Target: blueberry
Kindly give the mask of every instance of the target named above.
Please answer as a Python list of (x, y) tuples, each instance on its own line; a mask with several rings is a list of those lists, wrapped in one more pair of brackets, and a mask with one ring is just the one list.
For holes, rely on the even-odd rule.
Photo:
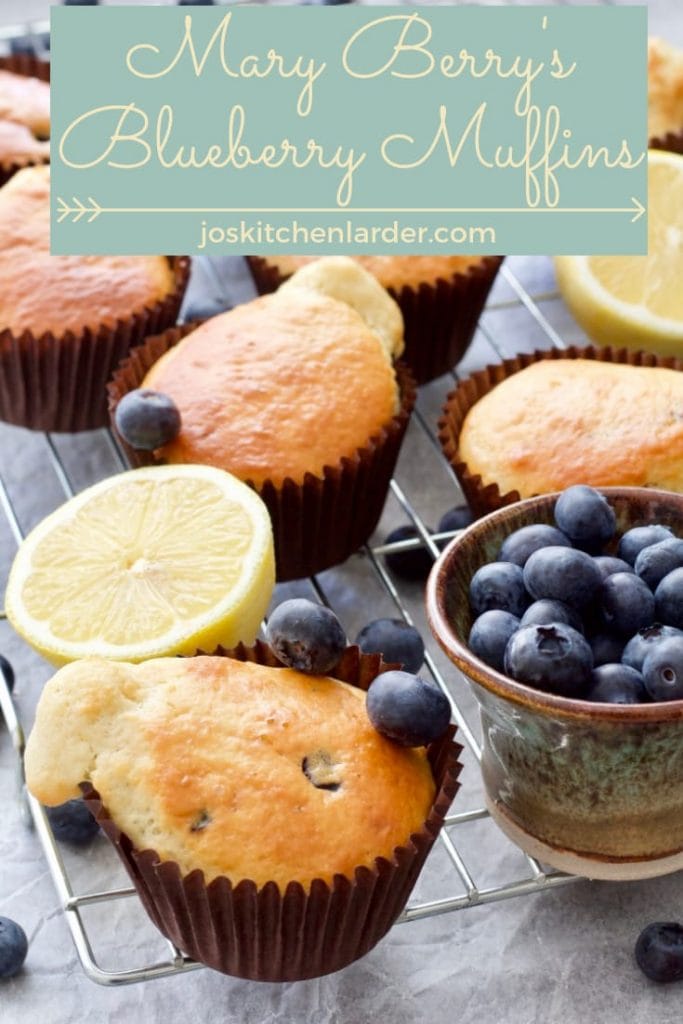
[(670, 528), (662, 525), (651, 525), (632, 528), (623, 534), (619, 542), (617, 555), (630, 564), (634, 566), (638, 554), (645, 548), (652, 545), (672, 538), (673, 534)]
[[(434, 562), (432, 555), (422, 544), (420, 547), (390, 553), (385, 556), (386, 564), (390, 571), (400, 578), (409, 581), (425, 581), (429, 575)], [(404, 525), (393, 530), (386, 536), (385, 543), (390, 544), (405, 540), (419, 538), (419, 534), (416, 528), (410, 525)]]
[(279, 660), (288, 667), (312, 674), (326, 674), (337, 664), (346, 646), (346, 638), (340, 622), (332, 611), (324, 606), (305, 599), (290, 599), (278, 605), (271, 615), (267, 625), (267, 638)]
[(683, 926), (678, 923), (655, 922), (645, 927), (640, 934), (635, 944), (635, 958), (638, 965), (646, 976), (655, 982), (671, 982), (683, 979)]
[(633, 573), (617, 573), (608, 577), (603, 584), (600, 599), (600, 606), (606, 626), (625, 637), (631, 637), (639, 630), (651, 625), (655, 618), (655, 601), (652, 593), (645, 582)]
[(461, 505), (450, 509), (443, 514), (439, 520), (438, 527), (436, 532), (441, 533), (452, 532), (465, 529), (473, 523), (475, 518), (468, 505)]
[(624, 647), (624, 639), (613, 634), (603, 632), (599, 632), (589, 638), (589, 644), (593, 653), (594, 666), (600, 666), (605, 664), (618, 662), (621, 660)]
[(642, 672), (647, 690), (653, 701), (683, 700), (683, 636), (667, 637), (654, 645), (645, 659)]
[(616, 531), (616, 515), (605, 497), (593, 488), (583, 485), (575, 485), (565, 490), (559, 497), (555, 505), (554, 516), (558, 527), (575, 544), (586, 551), (597, 552), (613, 537)]
[(642, 673), (644, 661), (654, 645), (663, 639), (673, 636), (683, 635), (681, 631), (673, 627), (655, 622), (651, 625), (638, 631), (628, 642), (624, 648), (621, 658), (623, 663)]
[(15, 682), (15, 676), (13, 668), (11, 664), (4, 656), (0, 654), (0, 672), (3, 676), (8, 690), (12, 692)]
[(619, 558), (608, 556), (598, 556), (593, 559), (600, 571), (603, 581), (613, 574), (622, 572), (633, 573), (634, 571), (631, 565)]
[(504, 671), (504, 653), (510, 639), (520, 626), (520, 619), (504, 610), (491, 610), (485, 612), (476, 619), (471, 629), (468, 640), (468, 644), (473, 653), (491, 667), (499, 671)]
[(214, 4), (215, 0), (177, 0), (178, 5), (183, 6), (210, 6)]
[(85, 803), (82, 799), (72, 799), (58, 806), (45, 808), (47, 817), (54, 835), (57, 840), (75, 845), (83, 846), (88, 844), (99, 831), (99, 826)]
[(185, 322), (208, 319), (219, 315), (231, 308), (230, 304), (217, 297), (203, 297), (199, 299), (191, 301), (183, 307), (182, 317)]
[(391, 671), (381, 674), (374, 679), (367, 692), (367, 714), (374, 728), (383, 735), (406, 747), (425, 746), (443, 734), (447, 728), (450, 720), (450, 706), (447, 698), (436, 685), (417, 676), (401, 671)]
[(14, 921), (5, 917), (0, 917), (0, 979), (9, 978), (17, 974), (25, 961), (28, 950), (28, 941), (24, 930)]
[(505, 562), (493, 562), (481, 567), (472, 577), (469, 592), (472, 611), (477, 617), (485, 611), (496, 609), (504, 610), (518, 617), (522, 615), (529, 602), (528, 596), (525, 589), (523, 573), (519, 566)]
[(582, 697), (590, 686), (593, 660), (590, 647), (582, 635), (565, 624), (527, 626), (520, 629), (512, 636), (505, 653), (505, 671), (516, 680), (527, 685), (567, 697)]
[(645, 688), (642, 674), (624, 664), (608, 663), (595, 668), (592, 674), (591, 686), (586, 695), (587, 700), (604, 703), (631, 704), (637, 704), (649, 701), (649, 696)]
[(498, 555), (498, 560), (512, 562), (523, 568), (531, 554), (540, 549), (551, 546), (559, 546), (572, 547), (571, 542), (562, 532), (554, 527), (543, 524), (534, 524), (520, 528), (508, 536), (503, 543)]
[(521, 620), (521, 626), (534, 625), (546, 625), (554, 623), (564, 623), (582, 633), (583, 627), (580, 615), (568, 605), (561, 601), (546, 599), (541, 599), (531, 604), (524, 613)]
[(369, 623), (361, 630), (356, 638), (356, 642), (364, 653), (381, 653), (385, 662), (398, 662), (407, 672), (414, 673), (420, 669), (423, 663), (425, 650), (423, 641), (417, 629), (400, 619), (383, 618), (375, 620)]
[(95, 6), (99, 4), (99, 0), (62, 0), (62, 3), (66, 6)]
[(658, 585), (655, 592), (656, 619), (663, 623), (683, 630), (683, 568), (678, 568), (667, 574)]
[(635, 572), (644, 580), (651, 590), (655, 591), (662, 579), (675, 569), (683, 567), (683, 540), (676, 538), (672, 538), (644, 548), (638, 555), (635, 562)]
[(593, 559), (586, 553), (575, 549), (556, 546), (552, 546), (535, 551), (528, 560), (524, 568), (524, 581), (529, 592), (536, 599), (547, 598), (561, 600), (575, 608), (582, 608), (588, 605), (596, 595), (602, 584), (601, 574)]
[(152, 451), (172, 441), (177, 435), (180, 429), (181, 421), (179, 412), (173, 400), (167, 395), (148, 389), (135, 389), (124, 396), (118, 404), (115, 414), (116, 429), (123, 439), (133, 448), (146, 451)]

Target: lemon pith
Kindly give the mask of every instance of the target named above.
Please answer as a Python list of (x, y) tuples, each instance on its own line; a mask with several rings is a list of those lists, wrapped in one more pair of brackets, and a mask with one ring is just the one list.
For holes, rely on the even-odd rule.
[(59, 664), (89, 655), (136, 661), (165, 654), (190, 654), (198, 649), (253, 641), (275, 585), (272, 534), (267, 510), (256, 493), (225, 472), (208, 466), (158, 466), (130, 471), (101, 482), (63, 505), (32, 531), (20, 547), (11, 570), (6, 593), (7, 615), (15, 629), (50, 661)]
[(683, 156), (662, 151), (651, 151), (648, 155), (648, 256), (560, 256), (555, 261), (558, 284), (563, 297), (576, 319), (592, 340), (600, 344), (650, 350), (666, 355), (683, 352), (683, 219)]

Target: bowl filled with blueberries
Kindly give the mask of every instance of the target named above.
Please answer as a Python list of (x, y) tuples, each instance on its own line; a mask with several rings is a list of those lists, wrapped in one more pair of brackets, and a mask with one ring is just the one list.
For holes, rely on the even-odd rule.
[(449, 544), (432, 570), (426, 591), (431, 629), (447, 655), (471, 683), (480, 707), (483, 739), (482, 768), (487, 807), (497, 824), (526, 852), (561, 870), (594, 878), (625, 880), (651, 877), (683, 868), (683, 495), (642, 488), (592, 488), (578, 484), (560, 493), (535, 497), (501, 509), (477, 521)]

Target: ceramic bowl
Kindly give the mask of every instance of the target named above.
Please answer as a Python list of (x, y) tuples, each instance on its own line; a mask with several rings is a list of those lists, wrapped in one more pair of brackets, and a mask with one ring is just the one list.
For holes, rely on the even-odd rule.
[[(482, 770), (487, 807), (502, 830), (527, 853), (558, 869), (595, 878), (622, 880), (652, 877), (683, 868), (683, 701), (634, 705), (601, 704), (546, 694), (517, 682), (487, 666), (468, 649), (467, 639), (472, 622), (468, 594), (470, 580), (479, 567), (494, 560), (505, 536), (530, 523), (552, 523), (556, 494), (532, 498), (503, 508), (474, 523), (446, 548), (428, 578), (427, 603), (431, 629), (451, 661), (469, 679), (480, 706), (483, 738)], [(671, 526), (675, 534), (683, 537), (683, 495), (640, 488), (603, 488), (617, 515), (618, 536), (631, 527), (656, 522)]]

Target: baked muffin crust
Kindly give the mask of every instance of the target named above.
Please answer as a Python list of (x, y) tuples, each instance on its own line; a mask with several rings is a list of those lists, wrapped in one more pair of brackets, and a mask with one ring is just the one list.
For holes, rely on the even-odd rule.
[(293, 879), (307, 885), (318, 876), (330, 881), (336, 872), (351, 877), (357, 865), (371, 866), (376, 856), (388, 857), (424, 824), (435, 795), (434, 781), (424, 750), (404, 749), (379, 735), (367, 719), (364, 692), (340, 681), (216, 657), (154, 660), (136, 666), (97, 660), (75, 662), (56, 674), (44, 690), (26, 752), (28, 789), (45, 804), (58, 804), (78, 794), (78, 782), (91, 781), (114, 820), (139, 849), (153, 848), (163, 860), (177, 861), (184, 873), (200, 868), (207, 881), (225, 874), (235, 883), (246, 877), (260, 885), (273, 880), (283, 888)]
[(37, 138), (48, 139), (50, 134), (50, 85), (34, 77), (19, 74), (0, 68), (0, 119), (11, 121), (25, 125)]
[(393, 368), (379, 337), (350, 305), (303, 287), (255, 299), (204, 323), (154, 364), (141, 385), (169, 394), (180, 409), (182, 426), (178, 437), (158, 453), (171, 462), (200, 462), (219, 466), (258, 487), (267, 479), (280, 487), (287, 477), (301, 484), (307, 472), (320, 476), (324, 467), (352, 456), (389, 422), (397, 410), (397, 387)]
[[(439, 279), (449, 279), (458, 273), (466, 273), (469, 268), (480, 264), (483, 258), (478, 256), (458, 255), (443, 256), (427, 255), (393, 256), (372, 255), (353, 258), (375, 277), (384, 288), (392, 288), (397, 291), (404, 287), (418, 288), (421, 283), (433, 284)], [(316, 257), (273, 254), (267, 257), (268, 264), (276, 267), (283, 276), (288, 276), (304, 266), (316, 261)]]
[(162, 256), (51, 256), (49, 250), (49, 166), (22, 168), (0, 191), (0, 331), (9, 327), (16, 335), (27, 329), (37, 336), (49, 331), (59, 336), (69, 330), (78, 333), (87, 328), (96, 329), (101, 325), (113, 327), (119, 319), (125, 319), (162, 299), (174, 289), (173, 274), (168, 260)]
[(649, 138), (663, 138), (669, 133), (677, 134), (683, 130), (683, 51), (656, 37), (651, 37), (648, 43), (648, 132)]
[(506, 379), (481, 398), (468, 412), (459, 438), (458, 457), (472, 474), (481, 476), (483, 486), (496, 483), (502, 495), (516, 489), (523, 498), (580, 483), (596, 486), (649, 486), (683, 492), (683, 373), (663, 368), (639, 367), (579, 359), (540, 360)]

